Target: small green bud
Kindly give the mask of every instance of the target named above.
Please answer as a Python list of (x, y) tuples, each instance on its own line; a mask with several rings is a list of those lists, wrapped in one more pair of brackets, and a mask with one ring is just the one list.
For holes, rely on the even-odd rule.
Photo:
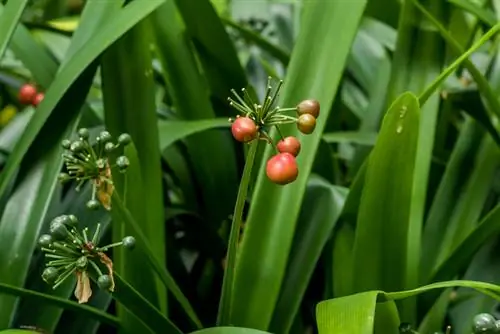
[(72, 227), (73, 223), (72, 219), (67, 215), (61, 215), (55, 219), (59, 219), (63, 224), (67, 226)]
[(102, 131), (99, 136), (100, 139), (99, 140), (104, 143), (109, 142), (112, 138), (111, 134), (107, 131)]
[(80, 128), (78, 131), (78, 136), (83, 140), (87, 140), (89, 137), (89, 132), (87, 128)]
[(75, 227), (78, 223), (78, 219), (75, 215), (71, 214), (69, 215), (68, 216), (68, 220), (69, 218), (68, 224), (71, 226)]
[(134, 237), (130, 236), (127, 236), (122, 239), (123, 245), (126, 248), (131, 250), (135, 248), (136, 241)]
[(51, 235), (47, 234), (42, 234), (44, 235), (41, 235), (38, 241), (38, 243), (41, 247), (48, 248), (52, 242), (52, 238)]
[(65, 149), (70, 149), (71, 143), (71, 141), (67, 139), (65, 139), (61, 142), (61, 146)]
[(111, 277), (108, 275), (105, 274), (98, 277), (97, 284), (101, 289), (108, 289), (111, 287), (112, 283)]
[(95, 199), (90, 199), (86, 204), (87, 208), (91, 210), (96, 210), (98, 209), (100, 205), (99, 201)]
[(64, 174), (63, 172), (59, 174), (58, 179), (61, 182), (65, 182), (69, 180), (70, 178), (69, 174), (65, 173)]
[(130, 164), (129, 159), (125, 156), (119, 156), (116, 161), (116, 163), (120, 170), (123, 171), (128, 168), (129, 164)]
[(105, 151), (108, 153), (112, 152), (115, 148), (115, 147), (114, 143), (110, 142), (107, 142), (104, 147)]
[(473, 323), (472, 330), (474, 334), (479, 333), (486, 333), (492, 331), (496, 329), (496, 319), (490, 314), (486, 313), (482, 313), (477, 315), (473, 318)]
[(58, 240), (64, 240), (69, 234), (69, 233), (64, 223), (64, 220), (59, 216), (52, 220), (49, 227), (50, 233), (53, 239)]
[(131, 136), (127, 133), (122, 133), (118, 138), (118, 143), (123, 146), (124, 146), (128, 145), (131, 141)]
[(85, 256), (81, 256), (76, 262), (76, 266), (80, 269), (85, 269), (87, 267), (88, 261), (87, 257)]
[(84, 148), (84, 144), (81, 140), (77, 140), (73, 142), (70, 147), (70, 150), (75, 153), (81, 152)]
[(57, 269), (53, 267), (48, 267), (43, 271), (42, 275), (42, 279), (49, 284), (54, 282), (57, 278), (59, 274)]

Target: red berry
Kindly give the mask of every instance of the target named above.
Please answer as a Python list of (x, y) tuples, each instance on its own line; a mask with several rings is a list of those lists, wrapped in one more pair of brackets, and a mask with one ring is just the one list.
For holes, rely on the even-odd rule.
[(298, 173), (298, 168), (295, 157), (291, 154), (286, 152), (284, 153), (280, 153), (274, 156), (268, 160), (266, 167), (266, 173), (269, 179), (273, 182), (280, 185), (285, 185), (292, 182), (297, 179)]
[(30, 84), (26, 84), (22, 85), (20, 89), (19, 88), (18, 98), (21, 104), (27, 105), (32, 103), (37, 94), (37, 90), (36, 87)]
[(307, 114), (303, 114), (298, 118), (297, 123), (297, 127), (301, 133), (305, 134), (310, 134), (314, 131), (316, 124), (316, 118), (310, 114), (305, 113)]
[(32, 102), (32, 103), (34, 106), (38, 106), (42, 101), (44, 98), (44, 94), (42, 93), (38, 93), (34, 98)]
[(310, 99), (306, 99), (308, 100), (304, 100), (297, 105), (297, 111), (299, 115), (308, 114), (309, 114), (315, 117), (313, 118), (318, 118), (320, 113), (320, 105), (318, 101), (316, 100)]
[(251, 118), (247, 117), (238, 117), (233, 123), (231, 127), (232, 134), (235, 139), (241, 142), (248, 142), (256, 138), (258, 130), (256, 124)]
[(289, 153), (296, 157), (299, 153), (301, 148), (301, 145), (299, 141), (296, 137), (290, 136), (279, 141), (277, 145), (277, 148), (280, 153)]

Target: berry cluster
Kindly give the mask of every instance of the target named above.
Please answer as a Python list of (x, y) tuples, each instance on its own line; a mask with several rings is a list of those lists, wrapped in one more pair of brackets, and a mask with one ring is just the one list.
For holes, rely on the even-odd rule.
[[(279, 185), (285, 185), (295, 181), (298, 176), (298, 166), (296, 160), (301, 148), (300, 140), (293, 136), (284, 137), (281, 133), (279, 126), (286, 124), (295, 124), (300, 132), (307, 135), (313, 133), (316, 126), (316, 120), (319, 116), (320, 110), (320, 105), (318, 101), (310, 99), (304, 100), (295, 107), (291, 108), (272, 107), (279, 95), (279, 91), (284, 81), (280, 81), (278, 86), (273, 93), (269, 77), (267, 93), (262, 104), (255, 103), (246, 90), (242, 89), (243, 97), (240, 97), (233, 89), (232, 92), (237, 99), (228, 98), (230, 105), (244, 115), (239, 115), (234, 119), (229, 119), (232, 123), (231, 129), (233, 137), (238, 141), (248, 143), (256, 139), (262, 139), (273, 145), (277, 151), (277, 154), (270, 158), (266, 165), (266, 174), (271, 181)], [(276, 145), (267, 133), (271, 127), (276, 127), (281, 138)], [(297, 116), (286, 115), (287, 112), (295, 112)]]
[[(100, 224), (98, 224), (94, 233), (90, 240), (88, 236), (88, 228), (84, 228), (81, 232), (77, 230), (78, 219), (73, 215), (61, 215), (52, 220), (49, 227), (50, 233), (41, 235), (38, 242), (47, 259), (46, 267), (42, 274), (43, 280), (49, 284), (55, 289), (63, 283), (66, 279), (75, 274), (77, 278), (77, 285), (75, 291), (75, 296), (79, 303), (86, 303), (92, 295), (92, 291), (90, 285), (90, 277), (97, 277), (97, 284), (99, 288), (114, 292), (113, 264), (111, 260), (104, 252), (108, 251), (111, 247), (123, 246), (132, 250), (135, 245), (135, 239), (130, 236), (125, 237), (122, 241), (101, 247), (96, 246), (100, 231)], [(106, 269), (107, 273), (105, 275), (99, 265), (103, 265)]]
[(38, 92), (37, 88), (34, 85), (30, 84), (25, 84), (20, 87), (18, 94), (18, 98), (21, 104), (25, 105), (29, 105), (38, 106), (44, 98), (44, 94), (42, 92)]
[(111, 169), (117, 167), (120, 172), (125, 172), (129, 165), (129, 161), (127, 157), (123, 155), (117, 157), (114, 164), (110, 166), (109, 159), (109, 155), (115, 151), (118, 147), (128, 145), (131, 141), (130, 135), (124, 133), (119, 136), (115, 144), (111, 135), (108, 131), (102, 131), (95, 139), (94, 145), (89, 140), (89, 131), (85, 127), (78, 130), (78, 139), (72, 141), (68, 139), (63, 140), (62, 145), (69, 152), (62, 155), (68, 172), (60, 174), (59, 179), (62, 183), (71, 180), (76, 180), (77, 184), (76, 190), (79, 191), (85, 182), (89, 179), (92, 183), (92, 197), (87, 203), (88, 209), (96, 209), (101, 205), (107, 210), (111, 210), (111, 199), (114, 189)]

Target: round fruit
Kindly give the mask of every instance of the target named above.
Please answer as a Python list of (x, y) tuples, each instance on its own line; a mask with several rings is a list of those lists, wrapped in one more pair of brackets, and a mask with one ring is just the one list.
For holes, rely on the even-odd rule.
[(298, 118), (297, 122), (297, 126), (298, 130), (304, 134), (311, 134), (314, 130), (316, 126), (316, 118), (310, 114), (303, 114)]
[(99, 201), (95, 199), (90, 199), (86, 204), (86, 205), (89, 210), (97, 210), (100, 206), (100, 205)]
[(78, 131), (78, 136), (82, 139), (84, 140), (89, 138), (89, 130), (86, 128), (80, 128)]
[(52, 242), (52, 237), (48, 234), (45, 234), (41, 235), (38, 241), (38, 244), (42, 247), (48, 248), (51, 244)]
[(19, 90), (18, 98), (19, 98), (20, 103), (26, 105), (31, 104), (34, 100), (37, 94), (37, 90), (36, 87), (30, 84), (23, 84)]
[(52, 267), (48, 267), (43, 271), (42, 276), (42, 278), (45, 282), (50, 283), (54, 282), (57, 278), (58, 276), (58, 271), (56, 268)]
[(62, 221), (62, 220), (56, 218), (56, 219), (52, 220), (52, 221), (49, 228), (51, 237), (56, 240), (64, 240), (69, 234), (69, 233), (65, 225)]
[(32, 103), (34, 106), (38, 106), (42, 101), (44, 99), (44, 95), (43, 93), (39, 93), (33, 98)]
[(118, 138), (118, 142), (119, 144), (124, 146), (128, 145), (131, 141), (131, 136), (127, 133), (122, 133)]
[(99, 275), (97, 282), (98, 286), (102, 289), (109, 289), (112, 285), (112, 281), (110, 276), (105, 274), (100, 276)]
[(490, 314), (486, 313), (483, 313), (476, 315), (473, 320), (473, 325), (472, 329), (474, 334), (485, 333), (487, 333), (496, 329), (495, 318)]
[(116, 160), (116, 164), (121, 171), (123, 171), (127, 169), (130, 164), (129, 159), (125, 156), (119, 156)]
[(280, 185), (285, 185), (292, 182), (297, 178), (298, 174), (298, 167), (295, 158), (292, 154), (286, 152), (284, 153), (280, 153), (274, 156), (268, 160), (266, 167), (266, 173), (269, 179), (273, 182)]
[(72, 143), (70, 140), (66, 139), (65, 139), (61, 142), (61, 146), (65, 149), (70, 149), (70, 147)]
[(301, 145), (299, 141), (296, 137), (290, 136), (288, 136), (278, 142), (277, 147), (278, 151), (281, 153), (289, 153), (296, 157), (300, 153)]
[(101, 142), (105, 143), (111, 140), (112, 138), (111, 134), (107, 131), (102, 131), (99, 136)]
[(231, 127), (232, 134), (234, 138), (238, 141), (243, 142), (248, 142), (254, 139), (257, 135), (258, 130), (256, 124), (251, 118), (247, 117), (238, 117), (233, 123)]
[(130, 249), (134, 249), (135, 247), (136, 241), (134, 237), (130, 236), (127, 236), (122, 239), (123, 245), (126, 248)]
[(299, 115), (308, 114), (312, 115), (314, 118), (318, 118), (320, 113), (320, 105), (318, 101), (312, 99), (308, 99), (301, 102), (297, 105), (297, 111)]

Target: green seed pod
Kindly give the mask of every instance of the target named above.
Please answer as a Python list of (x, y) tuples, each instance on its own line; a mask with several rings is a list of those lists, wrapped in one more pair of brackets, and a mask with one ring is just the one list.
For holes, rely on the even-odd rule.
[(81, 140), (77, 140), (73, 142), (70, 147), (70, 150), (75, 153), (81, 152), (84, 148), (84, 144)]
[(63, 221), (63, 218), (62, 220), (60, 215), (51, 221), (49, 229), (50, 230), (50, 234), (54, 240), (63, 240), (68, 237), (69, 233)]
[(86, 204), (87, 208), (91, 210), (96, 210), (98, 209), (100, 205), (99, 201), (95, 199), (90, 199)]
[(88, 264), (88, 260), (86, 256), (81, 256), (76, 262), (76, 266), (80, 269), (84, 269), (86, 268)]
[(83, 140), (87, 140), (89, 137), (89, 132), (87, 128), (80, 128), (78, 131), (78, 136)]
[(127, 236), (122, 239), (123, 245), (126, 248), (131, 250), (135, 248), (136, 241), (134, 237), (130, 236)]
[(71, 141), (67, 139), (65, 139), (61, 142), (61, 146), (65, 149), (70, 149), (71, 143)]
[(99, 136), (101, 142), (105, 143), (110, 141), (112, 138), (111, 134), (107, 131), (102, 131)]
[(485, 333), (493, 332), (496, 328), (496, 321), (494, 317), (490, 314), (486, 313), (483, 313), (476, 315), (473, 320), (473, 323), (472, 330), (474, 334)]
[(123, 171), (128, 168), (129, 164), (130, 164), (129, 159), (125, 156), (119, 156), (116, 161), (116, 163), (118, 167), (121, 171)]
[(42, 279), (46, 282), (50, 284), (54, 282), (57, 278), (59, 274), (57, 269), (53, 267), (48, 267), (43, 271), (42, 275)]
[(52, 239), (51, 235), (47, 234), (42, 234), (44, 235), (41, 235), (38, 241), (38, 244), (42, 247), (46, 248), (50, 247), (51, 243), (52, 243)]
[(114, 143), (110, 142), (107, 142), (104, 147), (105, 151), (108, 153), (112, 152), (115, 148), (115, 147)]
[(112, 285), (112, 281), (110, 276), (105, 274), (98, 277), (97, 284), (101, 289), (109, 289)]
[(78, 220), (76, 216), (71, 214), (69, 215), (68, 216), (68, 220), (69, 218), (68, 224), (71, 226), (76, 227), (78, 224)]
[(118, 138), (118, 143), (123, 146), (124, 146), (128, 145), (131, 141), (131, 136), (127, 133), (122, 133)]

